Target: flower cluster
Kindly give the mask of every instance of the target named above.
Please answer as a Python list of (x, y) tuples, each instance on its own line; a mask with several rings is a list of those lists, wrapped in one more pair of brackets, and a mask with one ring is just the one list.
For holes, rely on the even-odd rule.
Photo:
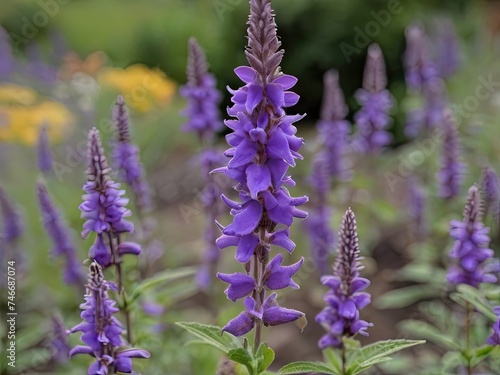
[[(268, 325), (284, 324), (304, 316), (301, 312), (278, 307), (274, 292), (266, 298), (266, 289), (274, 290), (296, 285), (291, 280), (291, 275), (299, 269), (303, 259), (289, 268), (281, 266), (281, 254), (269, 262), (271, 245), (280, 246), (291, 253), (296, 245), (289, 238), (289, 228), (292, 224), (294, 217), (305, 218), (308, 214), (296, 208), (308, 201), (306, 197), (292, 198), (284, 185), (295, 185), (294, 181), (286, 174), (289, 166), (295, 166), (295, 158), (302, 158), (298, 151), (304, 141), (295, 135), (297, 131), (293, 124), (303, 116), (285, 114), (285, 109), (297, 103), (299, 96), (289, 90), (297, 83), (297, 78), (280, 73), (279, 66), (283, 55), (276, 32), (276, 26), (269, 0), (251, 0), (248, 27), (248, 44), (246, 55), (250, 66), (237, 67), (234, 72), (246, 85), (236, 90), (231, 90), (233, 106), (228, 109), (228, 114), (235, 118), (224, 122), (233, 132), (225, 138), (231, 147), (224, 154), (231, 158), (227, 166), (216, 170), (224, 173), (237, 181), (236, 186), (241, 202), (233, 201), (222, 195), (223, 202), (229, 207), (234, 218), (232, 223), (222, 229), (223, 235), (216, 241), (220, 250), (230, 246), (237, 246), (235, 259), (245, 265), (246, 274), (221, 275), (230, 285), (227, 294), (236, 299), (251, 294), (245, 301), (246, 311), (228, 323), (223, 330), (238, 336), (250, 331), (256, 325), (256, 338), (260, 336), (261, 323)], [(237, 294), (230, 293), (229, 289), (238, 290)]]
[(337, 258), (334, 264), (332, 276), (323, 276), (321, 280), (324, 285), (328, 286), (331, 290), (326, 293), (324, 299), (327, 305), (316, 317), (316, 321), (324, 327), (327, 332), (318, 342), (319, 348), (323, 350), (328, 347), (343, 348), (342, 336), (347, 336), (351, 337), (357, 334), (368, 335), (366, 331), (372, 324), (360, 319), (358, 312), (371, 302), (370, 294), (362, 291), (370, 284), (369, 280), (359, 276), (360, 270), (364, 268), (360, 264), (361, 259), (359, 249), (355, 216), (350, 207), (344, 216), (339, 233), (339, 245)]
[(451, 199), (459, 194), (462, 182), (464, 165), (459, 161), (460, 149), (458, 134), (453, 114), (450, 110), (446, 110), (443, 115), (443, 134), (444, 132), (441, 159), (441, 168), (437, 176), (439, 184), (439, 195), (444, 198)]
[(93, 262), (90, 266), (88, 276), (87, 291), (85, 297), (85, 303), (80, 306), (83, 311), (81, 315), (83, 321), (71, 329), (69, 333), (82, 332), (81, 338), (86, 346), (77, 346), (70, 351), (70, 356), (81, 354), (88, 354), (96, 359), (88, 369), (88, 375), (104, 375), (117, 372), (132, 373), (132, 358), (149, 358), (150, 354), (146, 350), (136, 349), (124, 349), (124, 342), (121, 336), (123, 330), (122, 325), (114, 315), (119, 309), (115, 306), (116, 302), (108, 296), (108, 290), (118, 291), (115, 284), (105, 281), (100, 264)]
[(490, 229), (484, 226), (480, 219), (481, 209), (481, 200), (478, 188), (474, 185), (469, 189), (467, 200), (464, 211), (464, 217), (463, 221), (452, 220), (450, 224), (450, 236), (456, 241), (449, 257), (459, 262), (450, 268), (447, 277), (448, 282), (454, 285), (463, 284), (467, 284), (477, 288), (482, 283), (492, 283), (496, 281), (496, 277), (488, 272), (487, 266), (483, 263), (493, 257), (493, 251), (488, 248), (490, 240), (488, 234)]
[(82, 285), (84, 277), (74, 244), (72, 242), (69, 229), (51, 199), (44, 183), (38, 181), (37, 190), (39, 204), (45, 228), (53, 243), (52, 253), (56, 256), (61, 256), (65, 258), (65, 269), (64, 278), (65, 282), (77, 285)]
[(499, 220), (500, 214), (500, 182), (498, 176), (495, 171), (492, 167), (485, 167), (483, 173), (483, 189), (485, 196), (485, 217), (490, 213), (495, 220)]
[(117, 138), (114, 143), (113, 158), (114, 167), (118, 170), (120, 180), (130, 186), (135, 197), (135, 201), (139, 211), (142, 212), (148, 210), (151, 205), (150, 189), (144, 177), (144, 171), (141, 163), (139, 159), (139, 150), (137, 146), (131, 143), (128, 114), (126, 109), (124, 100), (122, 96), (117, 96), (116, 103), (113, 112), (113, 122), (117, 131)]
[(363, 81), (363, 88), (358, 90), (355, 95), (362, 108), (355, 114), (354, 119), (358, 129), (354, 144), (355, 149), (363, 153), (375, 153), (380, 151), (391, 142), (392, 136), (386, 129), (391, 124), (391, 119), (388, 114), (393, 105), (393, 99), (389, 91), (385, 89), (387, 81), (384, 61), (381, 48), (376, 44), (369, 46)]
[(83, 197), (83, 202), (80, 206), (81, 216), (85, 221), (83, 226), (82, 237), (86, 238), (93, 231), (97, 236), (94, 244), (89, 251), (89, 257), (96, 260), (103, 268), (121, 262), (121, 256), (125, 254), (139, 254), (141, 250), (138, 244), (127, 242), (118, 243), (117, 239), (120, 233), (133, 232), (133, 224), (124, 219), (132, 213), (125, 207), (129, 200), (123, 197), (125, 190), (119, 190), (120, 184), (113, 181), (110, 176), (111, 170), (108, 165), (101, 142), (98, 129), (94, 128), (89, 131), (87, 180), (83, 188), (86, 193)]

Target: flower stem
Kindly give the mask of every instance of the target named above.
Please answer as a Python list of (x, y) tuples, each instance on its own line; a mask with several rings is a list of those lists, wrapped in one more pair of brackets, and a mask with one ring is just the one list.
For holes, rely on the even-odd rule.
[(465, 328), (466, 340), (466, 344), (467, 366), (467, 373), (468, 375), (472, 375), (472, 370), (470, 358), (470, 315), (471, 311), (469, 302), (467, 302), (466, 305)]
[(346, 373), (346, 354), (345, 347), (342, 343), (341, 353), (342, 369), (342, 375), (345, 375)]
[[(256, 303), (255, 309), (259, 312), (262, 303), (261, 299), (260, 282), (260, 277), (259, 257), (256, 251), (254, 254), (254, 268), (253, 266), (254, 273), (254, 277), (257, 286), (256, 291), (255, 299)], [(256, 353), (261, 343), (262, 325), (262, 319), (256, 319), (255, 326), (254, 350)]]

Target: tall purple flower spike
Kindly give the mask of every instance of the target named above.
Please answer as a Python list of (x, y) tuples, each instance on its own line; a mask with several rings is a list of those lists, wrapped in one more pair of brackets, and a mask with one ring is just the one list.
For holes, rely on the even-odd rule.
[(485, 217), (490, 213), (497, 222), (500, 218), (500, 181), (496, 172), (492, 167), (489, 166), (484, 168), (483, 173), (482, 190), (484, 191), (485, 199)]
[(121, 255), (130, 254), (138, 255), (141, 250), (138, 244), (117, 241), (120, 234), (133, 231), (133, 224), (124, 219), (132, 214), (126, 207), (128, 199), (121, 197), (125, 194), (125, 190), (119, 190), (120, 184), (113, 181), (110, 176), (111, 170), (108, 165), (101, 142), (98, 129), (94, 128), (89, 131), (87, 180), (83, 188), (86, 193), (83, 197), (83, 202), (80, 206), (81, 216), (85, 221), (81, 237), (86, 238), (91, 231), (97, 234), (96, 240), (89, 253), (89, 257), (96, 260), (103, 267), (121, 263)]
[(44, 183), (38, 181), (37, 190), (38, 199), (44, 225), (47, 232), (53, 244), (52, 250), (53, 256), (60, 256), (65, 258), (65, 263), (64, 282), (81, 286), (85, 278), (81, 264), (78, 259), (77, 252), (72, 240), (69, 228), (54, 205), (51, 199)]
[(195, 38), (190, 38), (188, 46), (188, 50), (189, 54), (187, 68), (187, 75), (188, 81), (186, 85), (182, 87), (181, 92), (182, 96), (188, 99), (188, 103), (187, 108), (182, 112), (188, 119), (182, 130), (196, 132), (201, 139), (211, 141), (215, 133), (221, 130), (223, 126), (220, 117), (218, 107), (222, 97), (221, 93), (216, 89), (216, 80), (213, 74), (208, 72), (208, 66), (204, 52), (198, 43)]
[(15, 70), (15, 65), (16, 63), (13, 55), (12, 48), (10, 42), (10, 38), (7, 32), (0, 26), (0, 77), (4, 78), (8, 76)]
[(444, 78), (447, 78), (453, 75), (460, 67), (461, 63), (460, 48), (456, 30), (452, 21), (446, 18), (440, 18), (437, 23), (434, 37), (436, 41), (435, 46), (435, 58), (437, 70), (439, 75)]
[(374, 325), (360, 319), (360, 310), (367, 306), (371, 301), (371, 295), (363, 291), (371, 283), (366, 279), (359, 276), (360, 272), (364, 267), (360, 265), (361, 260), (358, 243), (356, 221), (353, 211), (349, 208), (344, 216), (339, 233), (339, 245), (337, 258), (334, 264), (332, 276), (322, 276), (321, 282), (331, 289), (325, 294), (324, 299), (327, 305), (316, 317), (316, 322), (322, 325), (327, 332), (318, 342), (318, 346), (322, 350), (328, 347), (343, 348), (343, 337), (351, 337), (357, 334), (368, 336), (366, 329)]
[(23, 233), (24, 231), (24, 223), (20, 213), (20, 211), (16, 204), (11, 200), (10, 200), (5, 191), (1, 186), (0, 188), (0, 204), (3, 228), (1, 240), (8, 244), (14, 244)]
[(463, 178), (464, 164), (460, 162), (459, 158), (460, 154), (460, 148), (458, 134), (453, 113), (447, 109), (443, 115), (443, 140), (441, 158), (441, 168), (437, 175), (439, 186), (439, 194), (442, 198), (449, 199), (453, 198), (459, 194)]
[(139, 158), (139, 150), (137, 146), (131, 143), (129, 119), (123, 96), (118, 96), (113, 111), (113, 122), (117, 130), (117, 137), (113, 144), (113, 160), (114, 166), (118, 171), (120, 180), (129, 185), (135, 197), (135, 201), (139, 212), (143, 213), (151, 208), (151, 199), (150, 188), (144, 176), (144, 170)]
[(71, 357), (78, 354), (87, 354), (95, 358), (95, 362), (91, 364), (88, 370), (88, 375), (105, 375), (109, 373), (113, 374), (117, 372), (124, 373), (132, 373), (132, 358), (149, 358), (150, 354), (145, 350), (132, 348), (128, 350), (124, 348), (125, 343), (121, 336), (123, 330), (122, 325), (114, 315), (119, 309), (115, 306), (116, 302), (108, 296), (108, 290), (117, 291), (116, 286), (112, 283), (106, 281), (103, 276), (102, 269), (96, 261), (90, 265), (88, 276), (87, 291), (85, 297), (85, 303), (80, 306), (83, 311), (81, 315), (83, 321), (71, 329), (69, 333), (82, 332), (81, 339), (85, 345), (78, 345), (69, 352)]
[(481, 220), (481, 199), (478, 187), (475, 185), (469, 189), (467, 200), (464, 211), (464, 217), (463, 221), (452, 220), (450, 224), (450, 236), (456, 241), (449, 257), (455, 262), (450, 268), (447, 277), (448, 282), (453, 285), (466, 284), (477, 287), (482, 283), (493, 283), (497, 280), (494, 275), (488, 272), (488, 265), (484, 263), (493, 257), (493, 251), (488, 248), (490, 240), (488, 234), (490, 229), (484, 226)]
[(493, 311), (497, 316), (497, 321), (494, 323), (493, 327), (493, 331), (491, 335), (489, 336), (487, 340), (487, 344), (492, 345), (500, 346), (500, 306), (496, 306)]
[(48, 173), (52, 171), (53, 167), (53, 156), (52, 151), (50, 145), (50, 141), (48, 133), (46, 126), (42, 126), (40, 132), (37, 145), (38, 161), (38, 166), (39, 170), (43, 173)]
[(378, 153), (391, 142), (392, 136), (387, 130), (392, 121), (389, 115), (389, 112), (393, 105), (393, 99), (389, 91), (385, 89), (387, 82), (384, 60), (380, 47), (376, 44), (372, 44), (368, 49), (367, 61), (365, 67), (363, 83), (363, 88), (358, 90), (355, 95), (362, 108), (355, 114), (354, 119), (358, 129), (353, 145), (355, 149), (362, 153)]
[[(220, 249), (236, 245), (236, 260), (245, 265), (246, 275), (254, 280), (254, 288), (249, 287), (248, 278), (225, 279), (233, 288), (243, 292), (235, 294), (240, 298), (250, 294), (245, 300), (246, 310), (222, 329), (238, 337), (256, 327), (255, 345), (259, 344), (262, 324), (267, 325), (281, 324), (296, 320), (305, 315), (300, 312), (279, 307), (274, 293), (266, 297), (266, 289), (276, 290), (278, 284), (265, 282), (275, 277), (287, 280), (291, 276), (280, 267), (268, 268), (274, 261), (282, 263), (275, 258), (269, 262), (271, 245), (277, 245), (291, 253), (296, 245), (290, 240), (289, 228), (292, 224), (294, 217), (305, 218), (307, 213), (295, 208), (307, 202), (307, 197), (292, 198), (284, 184), (294, 186), (295, 182), (287, 174), (288, 166), (295, 166), (295, 159), (302, 158), (298, 152), (304, 141), (295, 136), (297, 130), (292, 124), (304, 117), (297, 115), (285, 115), (285, 108), (295, 105), (299, 99), (298, 95), (288, 90), (297, 82), (297, 78), (280, 73), (279, 66), (283, 56), (277, 36), (275, 23), (269, 0), (251, 0), (248, 27), (248, 44), (246, 54), (249, 65), (236, 68), (235, 73), (246, 85), (236, 90), (231, 90), (233, 107), (228, 108), (228, 114), (234, 118), (225, 122), (233, 132), (225, 138), (231, 147), (224, 154), (231, 158), (227, 166), (215, 171), (224, 173), (237, 181), (235, 188), (239, 193), (240, 202), (233, 201), (222, 195), (223, 202), (229, 207), (234, 218), (231, 224), (222, 229), (222, 236), (218, 238), (217, 244)], [(298, 270), (303, 260), (300, 261), (291, 270)]]

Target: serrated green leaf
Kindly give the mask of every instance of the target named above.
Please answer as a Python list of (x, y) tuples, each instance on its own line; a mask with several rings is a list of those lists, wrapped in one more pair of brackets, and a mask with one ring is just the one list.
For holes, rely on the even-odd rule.
[(262, 343), (259, 347), (257, 351), (256, 356), (258, 367), (258, 372), (259, 374), (263, 372), (271, 365), (275, 358), (275, 354), (273, 350), (266, 344)]
[(203, 341), (212, 346), (220, 350), (226, 354), (232, 349), (236, 348), (241, 347), (241, 343), (233, 336), (226, 333), (222, 334), (222, 328), (216, 326), (206, 325), (194, 322), (177, 322), (176, 324), (199, 338)]
[(166, 270), (157, 274), (150, 278), (140, 283), (134, 290), (130, 296), (130, 302), (136, 301), (144, 291), (157, 285), (163, 283), (179, 279), (185, 277), (193, 275), (196, 273), (196, 268), (192, 267), (185, 267), (172, 270)]
[(388, 354), (389, 355), (396, 352), (416, 345), (426, 343), (422, 340), (411, 340), (400, 339), (396, 340), (392, 340), (380, 341), (366, 346), (353, 352), (348, 355), (346, 368), (349, 374), (355, 375), (363, 371), (377, 363), (389, 360)]
[(250, 353), (248, 351), (241, 347), (242, 348), (233, 349), (229, 350), (228, 354), (227, 355), (230, 360), (243, 365), (247, 368), (250, 374), (254, 374), (255, 373), (254, 368), (254, 359)]
[(413, 336), (431, 341), (446, 348), (456, 350), (461, 350), (459, 343), (458, 343), (452, 339), (447, 337), (440, 332), (438, 328), (432, 325), (422, 321), (412, 320), (406, 320), (399, 323), (400, 329), (408, 333)]
[(323, 350), (323, 354), (325, 361), (338, 371), (341, 372), (342, 368), (342, 360), (341, 358), (336, 351), (332, 348), (327, 348)]
[(341, 375), (341, 373), (334, 369), (321, 362), (295, 362), (286, 365), (280, 369), (277, 373), (279, 375), (293, 374), (312, 373), (316, 373), (332, 375)]
[(450, 296), (453, 300), (457, 301), (457, 298), (461, 298), (465, 301), (471, 304), (480, 312), (488, 318), (493, 321), (497, 321), (497, 316), (493, 312), (493, 308), (479, 290), (469, 285), (462, 284), (457, 286), (457, 293), (452, 293)]
[(380, 309), (391, 309), (407, 307), (417, 302), (430, 297), (435, 297), (440, 295), (441, 291), (438, 289), (433, 288), (428, 285), (414, 285), (406, 287), (398, 289), (392, 290), (377, 298), (375, 302), (375, 306)]

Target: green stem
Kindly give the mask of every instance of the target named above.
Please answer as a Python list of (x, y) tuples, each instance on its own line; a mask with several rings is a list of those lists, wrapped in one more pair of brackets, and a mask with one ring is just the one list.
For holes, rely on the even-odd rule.
[(467, 373), (468, 375), (472, 375), (472, 371), (470, 353), (470, 315), (471, 311), (469, 302), (467, 302), (466, 305), (465, 327), (466, 339), (466, 344), (467, 366)]
[(346, 373), (346, 354), (345, 347), (342, 343), (341, 353), (342, 369), (342, 375), (345, 375)]

